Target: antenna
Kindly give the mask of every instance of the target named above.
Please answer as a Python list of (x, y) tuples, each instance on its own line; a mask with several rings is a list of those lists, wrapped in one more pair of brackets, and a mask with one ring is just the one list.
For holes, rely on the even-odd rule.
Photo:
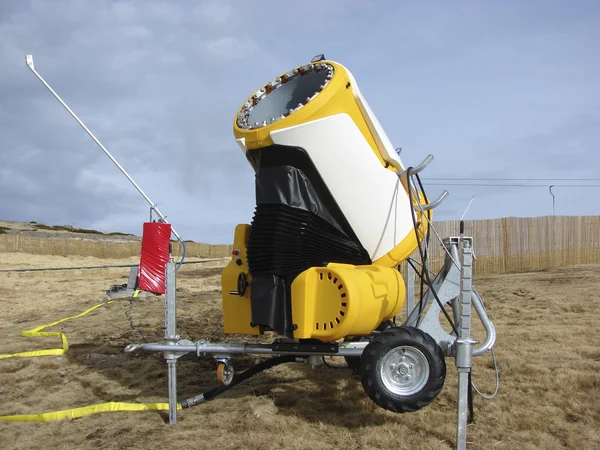
[[(157, 214), (164, 223), (168, 223), (166, 216), (163, 215), (158, 208), (145, 193), (127, 172), (96, 137), (78, 117), (60, 97), (41, 76), (35, 69), (34, 63), (32, 55), (26, 55), (26, 64), (33, 73), (52, 94), (61, 104), (78, 123), (91, 138), (111, 160), (136, 189), (150, 205), (151, 209)], [(182, 239), (172, 226), (171, 231), (182, 244), (185, 245)]]
[(460, 221), (463, 221), (464, 217), (466, 216), (467, 212), (469, 209), (475, 198), (475, 197), (473, 194), (472, 197), (463, 214), (460, 219)]

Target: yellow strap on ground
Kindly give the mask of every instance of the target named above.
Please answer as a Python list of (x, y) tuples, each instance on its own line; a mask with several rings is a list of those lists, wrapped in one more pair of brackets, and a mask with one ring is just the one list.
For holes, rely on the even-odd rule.
[[(84, 416), (106, 412), (133, 411), (167, 411), (169, 407), (168, 403), (134, 403), (112, 402), (105, 403), (65, 410), (39, 414), (0, 416), (0, 420), (17, 422), (44, 422), (68, 419), (76, 419)], [(180, 404), (177, 404), (177, 410), (182, 409)]]
[[(104, 403), (65, 410), (37, 414), (23, 415), (14, 415), (0, 416), (0, 420), (15, 422), (43, 422), (79, 418), (84, 416), (106, 412), (133, 411), (167, 411), (169, 407), (168, 403), (136, 403), (108, 402)], [(67, 339), (64, 333), (60, 332), (42, 332), (43, 329), (58, 325), (63, 322), (81, 317), (103, 306), (113, 302), (116, 300), (111, 300), (96, 305), (77, 315), (61, 319), (51, 323), (40, 326), (30, 330), (23, 331), (21, 335), (27, 337), (61, 337), (62, 348), (50, 349), (9, 354), (0, 354), (0, 359), (15, 357), (58, 356), (66, 353), (69, 348)], [(177, 404), (177, 409), (181, 410), (181, 404)]]
[(26, 357), (49, 356), (59, 356), (65, 354), (69, 348), (67, 339), (64, 333), (60, 332), (42, 332), (41, 330), (57, 325), (63, 322), (81, 317), (103, 306), (114, 302), (114, 300), (110, 300), (96, 305), (77, 315), (61, 319), (52, 323), (40, 326), (30, 330), (26, 330), (21, 333), (21, 336), (28, 337), (61, 337), (62, 348), (49, 349), (43, 350), (5, 354), (0, 354), (0, 359), (4, 359), (14, 357)]

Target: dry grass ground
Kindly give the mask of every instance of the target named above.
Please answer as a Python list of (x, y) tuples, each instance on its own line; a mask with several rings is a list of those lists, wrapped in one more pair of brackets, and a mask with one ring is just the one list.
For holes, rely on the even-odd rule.
[[(447, 385), (432, 405), (416, 413), (398, 415), (378, 409), (365, 395), (356, 376), (347, 370), (313, 369), (301, 364), (290, 364), (259, 375), (209, 403), (181, 412), (177, 426), (166, 425), (164, 412), (104, 413), (71, 421), (43, 423), (0, 423), (2, 449), (141, 448), (240, 448), (345, 449), (382, 448), (442, 449), (454, 446), (456, 406), (456, 373), (449, 359)], [(600, 315), (596, 299), (600, 286), (600, 266), (587, 266), (541, 272), (480, 278), (475, 281), (498, 330), (497, 354), (500, 366), (501, 391), (492, 402), (475, 397), (476, 421), (469, 428), (470, 449), (561, 448), (585, 449), (600, 448), (600, 350), (598, 346)], [(67, 333), (72, 349), (63, 357), (19, 358), (0, 360), (0, 415), (44, 412), (110, 401), (146, 402), (166, 400), (166, 368), (160, 354), (125, 355), (122, 351), (127, 343), (158, 339), (162, 332), (162, 297), (135, 300), (119, 300), (84, 317), (54, 327)], [(1, 274), (0, 340), (3, 353), (57, 347), (56, 338), (21, 338), (18, 332), (80, 312), (99, 302), (108, 285), (126, 282), (127, 268), (96, 271)], [(180, 332), (184, 338), (226, 339), (221, 332), (219, 272), (213, 262), (206, 266), (186, 265), (178, 278)], [(183, 399), (215, 385), (213, 360), (184, 357), (179, 364), (179, 394)], [(112, 262), (90, 258), (43, 257), (19, 254), (0, 254), (0, 268), (33, 266), (88, 265)], [(474, 380), (481, 390), (490, 391), (495, 383), (490, 355), (475, 360)], [(254, 358), (239, 358), (236, 365), (239, 370), (252, 364)]]

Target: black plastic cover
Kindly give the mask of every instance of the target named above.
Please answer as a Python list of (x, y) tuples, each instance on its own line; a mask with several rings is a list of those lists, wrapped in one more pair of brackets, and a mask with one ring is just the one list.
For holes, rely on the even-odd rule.
[(260, 327), (262, 331), (268, 331), (273, 330), (282, 336), (291, 335), (292, 330), (288, 328), (291, 326), (291, 300), (289, 294), (289, 290), (285, 279), (276, 275), (258, 275), (252, 279), (251, 292), (251, 311), (252, 323)]
[(263, 330), (274, 330), (282, 335), (292, 337), (290, 285), (298, 274), (311, 267), (322, 267), (332, 262), (360, 265), (372, 263), (369, 256), (358, 240), (311, 160), (302, 148), (274, 145), (269, 147), (248, 151), (247, 156), (256, 171), (256, 209), (251, 226), (247, 250), (249, 272), (252, 276), (250, 296), (253, 323)]
[(323, 219), (340, 231), (341, 233), (345, 234), (340, 225), (320, 199), (318, 194), (312, 184), (304, 173), (300, 169), (287, 165), (263, 168), (256, 173), (256, 193), (257, 205), (264, 204), (286, 205), (293, 208), (297, 208), (311, 213)]

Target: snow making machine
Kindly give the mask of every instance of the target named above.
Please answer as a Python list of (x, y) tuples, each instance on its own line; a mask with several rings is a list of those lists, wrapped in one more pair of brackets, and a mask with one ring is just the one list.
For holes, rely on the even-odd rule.
[[(457, 449), (466, 448), (466, 429), (470, 398), (472, 358), (493, 350), (496, 334), (480, 296), (472, 284), (473, 240), (465, 236), (462, 220), (459, 235), (442, 239), (432, 225), (432, 211), (448, 196), (445, 190), (437, 200), (429, 201), (418, 176), (434, 158), (430, 155), (416, 167), (405, 166), (361, 93), (349, 69), (321, 55), (265, 84), (240, 107), (233, 124), (234, 137), (255, 174), (256, 208), (252, 223), (235, 227), (232, 257), (222, 273), (222, 299), (225, 334), (260, 335), (267, 333), (276, 336), (271, 344), (192, 342), (177, 335), (176, 298), (176, 271), (184, 263), (185, 243), (158, 208), (118, 162), (34, 68), (32, 55), (26, 55), (26, 64), (147, 201), (159, 221), (143, 226), (149, 242), (143, 244), (140, 273), (150, 286), (140, 288), (165, 295), (165, 334), (162, 342), (127, 345), (125, 352), (140, 350), (163, 352), (168, 367), (169, 423), (176, 423), (177, 410), (206, 402), (261, 371), (282, 363), (306, 362), (315, 367), (325, 363), (325, 357), (343, 356), (349, 368), (358, 374), (367, 395), (382, 408), (399, 413), (416, 411), (430, 404), (444, 386), (447, 358), (454, 358), (458, 374)], [(218, 387), (178, 403), (176, 361), (188, 352), (216, 358)], [(432, 235), (445, 251), (445, 262), (437, 274), (430, 271), (428, 253)], [(232, 356), (250, 354), (271, 356), (237, 375), (234, 370)], [(485, 331), (485, 339), (479, 344), (471, 336), (471, 310), (475, 311)], [(183, 244), (182, 260), (176, 264), (170, 250), (171, 233)], [(414, 272), (419, 272), (422, 286), (418, 303), (414, 302)], [(396, 320), (406, 301), (406, 317), (402, 324)], [(407, 261), (406, 284), (398, 267)], [(420, 263), (409, 257), (418, 249)], [(441, 327), (442, 314), (450, 326)]]
[[(177, 335), (175, 311), (175, 263), (167, 263), (166, 329), (164, 342), (128, 345), (126, 351), (143, 350), (164, 352), (169, 370), (170, 421), (176, 422), (176, 360), (189, 352), (216, 357), (219, 387), (181, 402), (183, 409), (207, 401), (256, 373), (282, 363), (303, 361), (318, 366), (326, 356), (344, 356), (349, 367), (358, 373), (365, 392), (378, 406), (398, 413), (416, 411), (430, 404), (442, 389), (446, 374), (446, 357), (454, 357), (459, 374), (459, 436), (466, 436), (467, 392), (472, 357), (492, 349), (496, 334), (478, 294), (471, 284), (473, 251), (471, 238), (460, 236), (441, 239), (432, 227), (432, 210), (444, 200), (447, 192), (430, 202), (417, 175), (433, 160), (431, 156), (415, 167), (405, 166), (360, 91), (352, 73), (342, 65), (320, 56), (266, 83), (246, 101), (235, 115), (233, 127), (234, 138), (255, 174), (256, 208), (252, 222), (235, 227), (232, 258), (222, 273), (222, 298), (224, 330), (227, 334), (261, 335), (268, 332), (276, 336), (271, 344), (233, 344), (183, 340)], [(398, 268), (417, 249), (422, 263), (420, 274), (427, 289), (413, 308), (412, 288), (408, 295), (408, 317), (402, 325), (395, 321), (407, 298), (407, 286)], [(438, 238), (447, 255), (440, 273), (431, 275), (426, 259), (430, 234)], [(272, 356), (240, 374), (234, 372), (232, 356), (258, 354)], [(477, 348), (470, 335), (472, 305), (482, 321), (487, 336)], [(442, 313), (452, 326), (449, 333), (439, 324)]]

